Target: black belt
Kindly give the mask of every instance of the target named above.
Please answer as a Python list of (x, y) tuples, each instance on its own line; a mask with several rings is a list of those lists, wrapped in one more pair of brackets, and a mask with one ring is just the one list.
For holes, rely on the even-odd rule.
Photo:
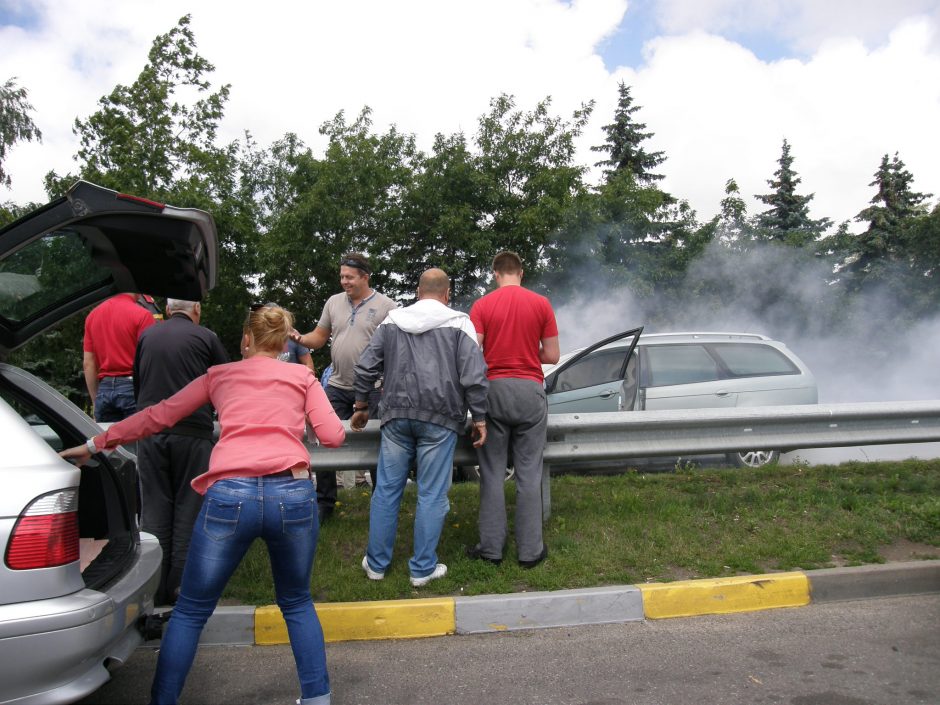
[[(273, 477), (294, 477), (294, 472), (292, 469), (288, 469), (278, 472), (270, 474), (266, 476)], [(311, 473), (309, 469), (302, 471), (306, 473), (306, 478), (303, 477), (295, 479), (311, 479)]]

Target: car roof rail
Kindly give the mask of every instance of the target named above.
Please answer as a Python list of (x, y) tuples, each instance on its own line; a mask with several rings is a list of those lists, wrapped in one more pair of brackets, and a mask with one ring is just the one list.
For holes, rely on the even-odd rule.
[(673, 332), (669, 333), (644, 333), (641, 337), (641, 339), (655, 338), (660, 339), (685, 337), (693, 339), (708, 338), (718, 338), (728, 340), (746, 339), (751, 340), (771, 341), (772, 339), (765, 335), (752, 333), (714, 332)]

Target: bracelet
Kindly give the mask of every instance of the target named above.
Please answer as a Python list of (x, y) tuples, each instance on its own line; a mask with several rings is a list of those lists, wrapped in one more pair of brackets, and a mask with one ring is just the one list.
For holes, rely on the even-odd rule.
[(93, 455), (99, 452), (94, 442), (94, 438), (89, 438), (86, 442), (86, 447), (89, 452)]

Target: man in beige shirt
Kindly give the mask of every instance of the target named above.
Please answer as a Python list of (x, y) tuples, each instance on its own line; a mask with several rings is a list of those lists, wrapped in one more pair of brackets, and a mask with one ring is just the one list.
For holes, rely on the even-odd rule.
[[(398, 307), (396, 302), (371, 288), (368, 281), (372, 271), (370, 261), (361, 253), (347, 253), (340, 262), (340, 284), (344, 291), (328, 298), (316, 328), (307, 334), (297, 336), (296, 341), (313, 350), (320, 349), (330, 340), (332, 371), (325, 391), (338, 417), (345, 420), (352, 417), (355, 401), (354, 384), (355, 378), (354, 367), (377, 327), (385, 318), (388, 312)], [(319, 470), (316, 474), (319, 513), (322, 522), (332, 516), (337, 496), (336, 472)], [(378, 386), (370, 397), (369, 406), (372, 417), (377, 418), (377, 408), (382, 390)]]

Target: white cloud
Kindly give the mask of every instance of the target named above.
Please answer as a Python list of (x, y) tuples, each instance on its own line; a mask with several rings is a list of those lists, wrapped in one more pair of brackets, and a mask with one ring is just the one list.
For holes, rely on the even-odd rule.
[[(940, 53), (937, 49), (938, 21), (928, 16), (901, 21), (908, 11), (924, 12), (925, 2), (857, 3), (839, 26), (810, 0), (750, 3), (739, 0), (659, 0), (657, 9), (673, 18), (672, 36), (649, 37), (643, 66), (608, 71), (598, 52), (606, 38), (614, 36), (626, 9), (626, 0), (407, 0), (352, 0), (340, 3), (269, 0), (263, 3), (168, 0), (160, 1), (50, 0), (29, 5), (44, 18), (38, 30), (0, 28), (0, 81), (14, 75), (29, 91), (44, 143), (16, 145), (5, 165), (13, 179), (13, 191), (0, 190), (0, 200), (44, 200), (40, 179), (48, 170), (71, 171), (78, 144), (70, 129), (75, 118), (92, 114), (99, 96), (136, 79), (153, 39), (190, 11), (200, 53), (216, 66), (213, 85), (233, 85), (221, 137), (236, 140), (247, 128), (263, 146), (292, 130), (316, 150), (323, 145), (316, 128), (342, 108), (352, 118), (366, 103), (373, 108), (376, 130), (393, 123), (429, 148), (435, 132), (472, 134), (491, 97), (512, 92), (526, 110), (550, 93), (555, 111), (566, 117), (584, 101), (595, 99), (598, 107), (579, 145), (578, 161), (589, 165), (598, 159), (588, 148), (604, 141), (601, 127), (612, 118), (619, 79), (631, 84), (641, 119), (655, 135), (648, 147), (667, 152), (665, 189), (690, 201), (703, 221), (716, 213), (726, 178), (735, 177), (745, 195), (766, 192), (784, 136), (791, 142), (804, 193), (816, 193), (812, 214), (840, 220), (853, 217), (872, 197), (868, 184), (883, 154), (897, 151), (915, 176), (915, 188), (940, 194), (940, 135)], [(743, 27), (777, 27), (787, 36), (818, 36), (817, 48), (800, 58), (768, 63), (716, 33)], [(874, 45), (865, 31), (867, 26), (890, 27)]]
[(825, 41), (833, 37), (855, 37), (871, 47), (883, 43), (892, 29), (901, 21), (919, 15), (940, 19), (940, 4), (933, 0), (824, 0), (658, 0), (654, 11), (659, 24), (665, 32), (682, 34), (695, 30), (719, 33), (762, 33), (776, 35), (801, 51), (812, 53)]
[[(935, 157), (940, 151), (940, 134), (932, 126), (940, 124), (940, 81), (924, 81), (924, 76), (940, 76), (940, 55), (929, 50), (933, 29), (925, 19), (900, 24), (884, 47), (869, 52), (858, 40), (830, 41), (807, 61), (793, 59), (765, 64), (740, 46), (711, 34), (697, 33), (658, 39), (651, 43), (648, 63), (637, 72), (626, 72), (626, 81), (634, 83), (636, 102), (644, 108), (639, 116), (654, 132), (655, 148), (667, 151), (664, 188), (690, 201), (704, 219), (716, 213), (726, 179), (734, 177), (746, 196), (767, 192), (784, 137), (791, 143), (795, 169), (802, 179), (800, 193), (816, 193), (810, 205), (814, 217), (829, 216), (837, 222), (851, 218), (866, 206), (874, 192), (868, 185), (884, 154), (898, 151), (921, 191), (940, 192), (940, 168)], [(752, 214), (766, 207), (750, 201)]]

